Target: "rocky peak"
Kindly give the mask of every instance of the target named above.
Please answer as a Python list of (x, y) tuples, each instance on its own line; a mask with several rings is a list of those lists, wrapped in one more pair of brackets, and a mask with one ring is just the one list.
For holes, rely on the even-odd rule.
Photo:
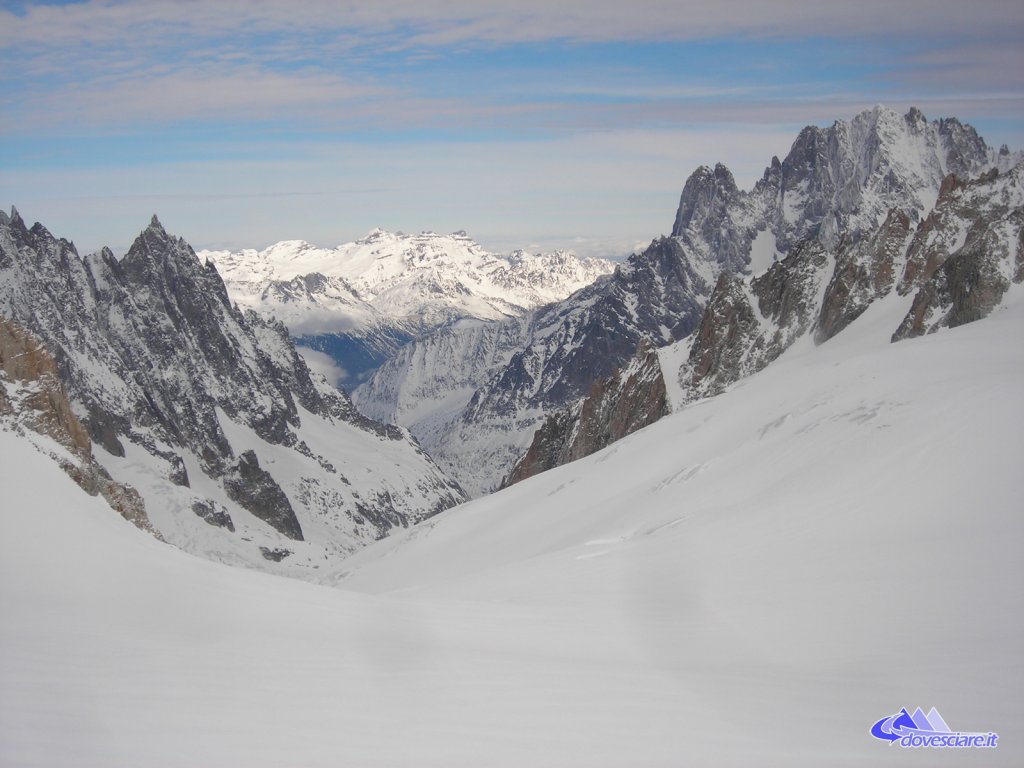
[(782, 186), (782, 164), (778, 157), (773, 155), (770, 165), (766, 167), (761, 179), (755, 184), (755, 192), (762, 194), (767, 191), (777, 194)]
[[(783, 176), (789, 181), (802, 180), (812, 175), (823, 164), (825, 155), (825, 148), (828, 142), (828, 135), (826, 131), (816, 126), (807, 126), (801, 130), (782, 163)], [(837, 122), (830, 130), (833, 134), (839, 125)]]
[(945, 171), (961, 176), (973, 176), (987, 160), (988, 146), (972, 126), (963, 124), (957, 118), (944, 118), (936, 122), (937, 131), (942, 140), (945, 152), (943, 156)]
[(25, 228), (24, 222), (19, 212), (15, 206), (12, 206), (10, 214), (6, 222), (0, 222), (3, 223), (9, 224), (14, 227), (19, 227), (23, 229)]
[[(123, 458), (132, 467), (145, 466), (145, 482), (152, 485), (164, 533), (186, 549), (194, 549), (210, 534), (189, 528), (196, 515), (182, 522), (176, 511), (210, 503), (188, 489), (199, 486), (219, 505), (227, 505), (238, 531), (257, 525), (265, 545), (277, 541), (271, 537), (303, 538), (299, 515), (315, 516), (318, 553), (352, 550), (360, 540), (378, 538), (395, 525), (405, 525), (461, 501), (463, 495), (398, 428), (384, 426), (359, 415), (345, 393), (312, 376), (282, 325), (231, 307), (217, 270), (205, 268), (185, 241), (171, 236), (154, 220), (119, 262), (108, 249), (81, 259), (70, 242), (55, 239), (39, 226), (31, 234), (11, 224), (0, 226), (0, 313), (31, 329), (55, 355), (57, 372), (91, 438), (106, 450), (98, 454), (114, 473)], [(379, 451), (388, 455), (388, 473), (351, 481), (336, 468), (365, 448), (368, 455)], [(232, 551), (236, 560), (252, 563), (249, 544), (221, 539), (216, 552)], [(319, 447), (319, 452), (304, 442), (304, 435)], [(256, 496), (242, 486), (258, 487)], [(302, 422), (313, 421), (312, 433)]]
[(928, 120), (919, 108), (912, 106), (908, 111), (904, 119), (912, 133), (919, 134), (926, 130), (928, 126)]
[(723, 208), (734, 201), (739, 192), (731, 172), (719, 162), (713, 169), (703, 165), (695, 170), (686, 181), (680, 200), (672, 232), (673, 236), (678, 236), (691, 227), (699, 229), (707, 219), (713, 217)]

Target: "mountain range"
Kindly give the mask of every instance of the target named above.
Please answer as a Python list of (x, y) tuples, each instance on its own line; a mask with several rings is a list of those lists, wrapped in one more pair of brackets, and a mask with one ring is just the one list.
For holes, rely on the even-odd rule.
[[(991, 149), (972, 127), (953, 118), (929, 121), (916, 108), (903, 115), (880, 106), (826, 128), (808, 127), (800, 132), (784, 160), (773, 158), (752, 190), (740, 190), (726, 166), (700, 167), (685, 182), (670, 236), (655, 239), (646, 250), (633, 255), (608, 278), (523, 318), (468, 329), (448, 328), (409, 343), (352, 394), (357, 406), (369, 415), (408, 426), (435, 459), (474, 496), (498, 488), (529, 449), (535, 432), (549, 416), (564, 409), (580, 411), (592, 388), (626, 370), (641, 343), (661, 349), (685, 339), (688, 346), (714, 332), (706, 311), (719, 309), (723, 293), (749, 284), (764, 297), (747, 323), (763, 327), (768, 339), (743, 354), (767, 362), (808, 330), (821, 342), (857, 315), (866, 304), (894, 289), (902, 297), (925, 286), (944, 295), (931, 301), (929, 313), (949, 304), (948, 294), (958, 288), (928, 283), (947, 255), (994, 247), (982, 260), (1003, 275), (1000, 292), (1014, 278), (1020, 212), (1016, 194), (1022, 153)], [(726, 385), (717, 366), (694, 359), (691, 365), (704, 384), (691, 379), (693, 396)], [(571, 442), (579, 428), (574, 419), (558, 415), (562, 443)], [(829, 285), (827, 316), (820, 325), (813, 322), (824, 292)], [(610, 433), (592, 445), (603, 447), (616, 432), (594, 424), (590, 431)], [(675, 382), (681, 362), (673, 360), (662, 374)], [(739, 364), (732, 381), (761, 364)], [(534, 453), (552, 456), (564, 450), (538, 446)], [(721, 338), (714, 339), (711, 356), (724, 352)], [(970, 260), (952, 260), (942, 273)], [(888, 264), (881, 273), (864, 262)], [(553, 423), (540, 439), (551, 442)], [(738, 344), (726, 324), (729, 344)]]
[[(0, 757), (2, 765), (342, 765), (407, 764), (764, 765), (876, 764), (888, 746), (870, 736), (871, 723), (926, 694), (961, 727), (1000, 735), (986, 761), (1018, 766), (1024, 751), (1011, 734), (1023, 715), (1020, 478), (1024, 413), (1024, 156), (988, 147), (969, 125), (877, 108), (826, 128), (807, 128), (751, 189), (740, 191), (725, 166), (697, 168), (685, 183), (671, 233), (566, 296), (532, 305), (486, 296), (502, 265), (475, 281), (470, 256), (461, 279), (443, 236), (416, 236), (445, 252), (417, 273), (401, 235), (371, 234), (364, 265), (380, 265), (378, 286), (324, 271), (338, 260), (291, 244), (275, 257), (239, 260), (234, 283), (153, 217), (124, 255), (86, 253), (13, 211), (0, 214)], [(322, 312), (311, 338), (374, 326), (394, 334), (351, 397), (312, 369), (291, 335)]]
[(611, 271), (615, 265), (603, 259), (581, 258), (567, 251), (533, 255), (520, 250), (507, 255), (491, 254), (461, 231), (446, 236), (430, 232), (410, 235), (376, 229), (360, 240), (324, 250), (301, 240), (279, 242), (263, 250), (200, 251), (198, 256), (215, 263), (234, 302), (282, 321), (301, 345), (327, 354), (340, 371), (339, 384), (354, 388), (409, 340), (464, 320), (495, 320), (519, 316), (536, 307), (559, 300)]
[[(51, 392), (46, 398), (10, 397), (6, 424), (77, 475), (85, 473), (129, 484), (140, 498), (129, 516), (168, 542), (204, 557), (314, 579), (324, 560), (344, 555), (398, 527), (409, 525), (466, 499), (459, 485), (442, 473), (403, 428), (374, 422), (356, 411), (347, 395), (308, 369), (283, 325), (232, 304), (214, 265), (200, 260), (184, 240), (168, 235), (155, 216), (121, 259), (106, 250), (80, 257), (71, 241), (56, 238), (39, 223), (29, 228), (15, 210), (0, 216), (0, 313), (9, 325), (14, 359), (28, 349), (46, 361), (27, 369), (8, 366), (8, 387)], [(24, 430), (25, 423), (57, 426)]]
[[(375, 231), (358, 242), (327, 250), (290, 240), (261, 251), (197, 253), (153, 219), (122, 258), (106, 250), (80, 257), (73, 245), (13, 213), (0, 215), (0, 312), (7, 326), (5, 422), (131, 520), (171, 543), (210, 558), (319, 581), (323, 564), (463, 501), (593, 453), (687, 405), (724, 392), (799, 344), (826, 344), (878, 301), (899, 307), (900, 320), (889, 332), (894, 342), (986, 317), (1024, 277), (1022, 154), (990, 149), (971, 127), (951, 118), (928, 122), (917, 109), (902, 115), (880, 107), (831, 126), (801, 130), (785, 160), (774, 158), (752, 190), (740, 190), (724, 165), (697, 168), (685, 182), (671, 232), (616, 266), (567, 254), (494, 256), (461, 233), (406, 235)], [(350, 395), (311, 370), (293, 337), (307, 345), (360, 343), (367, 366), (352, 365), (349, 382), (365, 379)], [(11, 362), (25, 355), (42, 361), (27, 370)], [(347, 366), (359, 356), (335, 357)]]
[(1024, 292), (1018, 283), (987, 319), (890, 345), (905, 308), (890, 300), (875, 301), (855, 322), (824, 345), (805, 342), (722, 394), (688, 405), (601, 451), (372, 542), (353, 556), (322, 561), (328, 587), (198, 560), (125, 524), (14, 433), (0, 429), (0, 611), (0, 760), (4, 765), (323, 766), (346, 765), (582, 765), (614, 768), (639, 765), (876, 766), (899, 749), (870, 737), (871, 724), (902, 706), (938, 703), (954, 728), (999, 733), (999, 746), (980, 755), (902, 751), (892, 763), (1024, 764), (1024, 744), (1012, 736), (1024, 713), (1020, 545), (1024, 532), (1020, 505), (1024, 372)]

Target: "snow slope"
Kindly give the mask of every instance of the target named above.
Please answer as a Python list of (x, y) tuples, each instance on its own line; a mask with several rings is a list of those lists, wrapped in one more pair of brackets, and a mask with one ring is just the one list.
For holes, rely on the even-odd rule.
[[(7, 765), (476, 765), (1021, 765), (1024, 751), (1017, 736), (1024, 711), (1024, 562), (1020, 557), (1024, 402), (1024, 297), (1015, 285), (1008, 305), (985, 320), (898, 344), (886, 343), (904, 307), (882, 299), (828, 345), (795, 344), (772, 366), (593, 455), (445, 513), (338, 563), (339, 590), (200, 561), (150, 539), (80, 492), (52, 463), (0, 432), (4, 497), (0, 525), (0, 763)], [(937, 707), (953, 729), (998, 732), (999, 748), (982, 754), (897, 750), (870, 737), (871, 724), (902, 707)]]

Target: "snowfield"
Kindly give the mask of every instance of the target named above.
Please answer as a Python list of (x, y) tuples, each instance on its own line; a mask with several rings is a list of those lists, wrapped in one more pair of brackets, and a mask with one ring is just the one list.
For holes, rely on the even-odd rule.
[[(443, 514), (333, 564), (337, 587), (320, 586), (202, 561), (145, 536), (81, 491), (44, 456), (24, 451), (20, 438), (0, 432), (3, 496), (0, 561), (0, 765), (151, 766), (664, 766), (1024, 765), (1024, 557), (1024, 474), (1024, 294), (1016, 285), (1007, 306), (981, 322), (892, 345), (887, 340), (906, 307), (887, 299), (876, 303), (850, 327), (820, 348), (800, 341), (771, 366), (716, 398), (696, 403), (599, 453)], [(893, 748), (868, 735), (872, 723), (905, 707), (938, 708), (953, 730), (999, 733), (995, 751)]]

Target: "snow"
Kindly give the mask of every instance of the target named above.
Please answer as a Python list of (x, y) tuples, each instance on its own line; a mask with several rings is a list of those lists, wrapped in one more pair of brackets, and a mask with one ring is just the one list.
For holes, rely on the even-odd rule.
[(749, 271), (752, 276), (758, 276), (768, 269), (777, 260), (782, 258), (777, 248), (775, 234), (769, 229), (764, 229), (757, 234), (751, 245)]
[[(465, 316), (491, 320), (519, 315), (525, 310), (562, 299), (613, 270), (614, 264), (607, 260), (578, 257), (571, 253), (529, 254), (519, 250), (506, 256), (491, 254), (461, 232), (445, 235), (426, 232), (412, 235), (375, 230), (362, 239), (325, 250), (302, 240), (282, 241), (260, 251), (199, 251), (199, 258), (214, 261), (234, 301), (280, 318), (296, 334), (352, 330), (412, 318), (429, 328)], [(316, 273), (326, 278), (326, 284), (314, 291), (299, 286), (296, 279)]]
[(695, 336), (691, 335), (679, 341), (656, 350), (666, 387), (666, 394), (671, 409), (676, 410), (686, 402), (687, 395), (679, 379), (679, 371), (688, 359)]
[(339, 382), (346, 376), (345, 370), (339, 366), (335, 360), (325, 353), (314, 350), (307, 347), (297, 346), (296, 351), (303, 359), (309, 369), (314, 372), (325, 377), (332, 386), (339, 386)]
[(93, 766), (580, 765), (932, 765), (939, 758), (927, 750), (894, 752), (867, 733), (872, 723), (902, 706), (937, 707), (954, 729), (1000, 732), (1000, 747), (981, 756), (965, 751), (941, 755), (943, 765), (1020, 765), (1024, 751), (1015, 735), (1024, 713), (1024, 562), (1021, 558), (1020, 469), (1024, 455), (1024, 350), (1019, 343), (1024, 297), (1016, 285), (1007, 306), (986, 320), (897, 344), (886, 343), (901, 305), (888, 299), (873, 304), (855, 324), (823, 346), (799, 342), (769, 367), (718, 397), (689, 406), (597, 454), (463, 506), (332, 563), (337, 589), (206, 562), (149, 538), (85, 495), (47, 459), (9, 432), (0, 432), (2, 504), (0, 526), (0, 764)]

